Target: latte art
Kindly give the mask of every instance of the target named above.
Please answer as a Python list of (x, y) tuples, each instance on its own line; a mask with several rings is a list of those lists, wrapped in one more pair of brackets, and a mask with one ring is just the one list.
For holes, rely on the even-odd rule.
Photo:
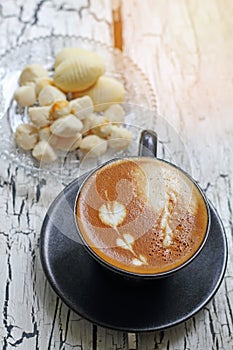
[(105, 224), (116, 228), (118, 226), (123, 222), (127, 214), (126, 207), (122, 204), (116, 201), (112, 201), (102, 205), (99, 210), (99, 216), (102, 222)]
[(170, 270), (180, 265), (191, 257), (197, 251), (203, 240), (208, 226), (208, 215), (206, 205), (201, 193), (191, 180), (181, 171), (167, 163), (156, 159), (139, 157), (114, 161), (100, 168), (89, 177), (82, 187), (78, 197), (76, 211), (78, 227), (84, 240), (95, 254), (107, 262), (123, 270), (146, 274), (157, 273)]

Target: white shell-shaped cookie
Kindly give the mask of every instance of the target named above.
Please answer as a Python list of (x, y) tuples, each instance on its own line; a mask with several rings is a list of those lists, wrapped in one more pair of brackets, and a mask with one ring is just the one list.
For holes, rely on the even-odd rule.
[(55, 102), (59, 100), (66, 100), (66, 95), (60, 91), (60, 90), (55, 87), (50, 85), (47, 85), (40, 91), (39, 96), (39, 102), (40, 106), (52, 105)]
[(36, 106), (34, 107), (30, 107), (28, 110), (30, 119), (35, 125), (39, 127), (43, 127), (47, 126), (52, 123), (51, 122), (49, 119), (50, 110), (50, 106), (45, 106), (39, 107), (41, 106)]
[(33, 149), (32, 154), (33, 157), (42, 162), (50, 163), (51, 162), (55, 161), (57, 158), (56, 152), (54, 150), (51, 145), (47, 142), (43, 140), (37, 143)]
[(19, 83), (20, 85), (24, 85), (29, 83), (31, 82), (36, 83), (36, 80), (39, 78), (48, 78), (48, 72), (42, 65), (38, 64), (31, 64), (27, 66), (26, 66), (21, 73), (20, 77), (19, 78)]
[(95, 116), (95, 119), (93, 116), (92, 119), (91, 132), (94, 134), (100, 136), (98, 137), (106, 138), (111, 134), (111, 130), (112, 126), (110, 122), (105, 118), (102, 116)]
[(92, 128), (95, 123), (96, 117), (96, 116), (97, 115), (93, 114), (83, 120), (82, 121), (83, 125), (82, 134), (86, 135), (91, 134), (92, 134)]
[[(101, 76), (93, 87), (86, 91), (85, 90), (85, 95), (89, 95), (92, 100), (94, 105), (94, 110), (97, 111), (103, 111), (110, 107), (111, 104), (115, 103), (119, 103), (123, 102), (124, 98), (125, 91), (122, 83), (119, 81), (113, 78), (102, 76)], [(78, 93), (77, 93), (73, 95), (77, 97)]]
[(52, 134), (63, 137), (71, 137), (76, 135), (76, 134), (82, 130), (83, 126), (82, 122), (77, 118), (73, 115), (70, 114), (66, 116), (58, 119), (50, 126), (50, 131), (51, 129)]
[(58, 52), (55, 57), (55, 63), (54, 65), (56, 69), (64, 60), (82, 55), (88, 55), (93, 54), (91, 55), (96, 55), (96, 57), (98, 57), (100, 56), (93, 52), (82, 48), (76, 47), (66, 47)]
[(80, 149), (83, 153), (87, 154), (88, 157), (97, 157), (102, 155), (106, 152), (108, 144), (106, 140), (103, 139), (96, 135), (89, 135), (87, 136), (81, 140), (80, 145)]
[(40, 92), (45, 86), (49, 85), (53, 85), (53, 81), (51, 79), (45, 78), (38, 78), (36, 81), (35, 86), (35, 90), (37, 98), (38, 97)]
[(72, 151), (76, 150), (79, 146), (82, 139), (82, 135), (81, 133), (77, 133), (77, 134), (71, 137), (61, 137), (56, 135), (52, 135), (52, 136), (49, 141), (49, 143), (54, 147), (52, 148), (56, 149), (64, 151)]
[(91, 98), (88, 96), (82, 96), (84, 97), (73, 99), (75, 100), (70, 101), (70, 110), (72, 114), (73, 114), (81, 120), (82, 120), (88, 117), (93, 113), (94, 109), (94, 107)]
[(129, 147), (132, 142), (132, 138), (133, 138), (132, 132), (123, 127), (119, 127), (114, 125), (112, 127), (111, 134), (108, 140), (109, 147), (117, 150), (121, 150)]
[(38, 140), (38, 131), (36, 127), (30, 124), (20, 124), (17, 128), (15, 132), (14, 137), (16, 142), (22, 149), (27, 150), (31, 150), (36, 144)]
[(45, 141), (49, 142), (49, 141), (51, 137), (51, 133), (50, 128), (51, 127), (47, 126), (45, 127), (44, 127), (38, 130), (39, 140), (42, 141), (42, 140)]
[(57, 87), (66, 92), (82, 91), (87, 89), (96, 83), (97, 79), (105, 72), (105, 66), (102, 58), (96, 59), (95, 55), (89, 54), (91, 55), (81, 55), (76, 57), (72, 57), (63, 61), (55, 70), (54, 77), (54, 82)]
[(36, 101), (36, 97), (35, 88), (34, 84), (30, 85), (27, 85), (18, 87), (15, 91), (14, 96), (15, 99), (20, 106), (24, 107), (28, 106), (32, 106)]
[(51, 119), (57, 119), (64, 116), (69, 114), (70, 112), (70, 106), (68, 101), (66, 100), (58, 100), (60, 101), (56, 101), (51, 107), (50, 114)]
[(117, 124), (118, 125), (124, 123), (125, 117), (125, 112), (121, 105), (117, 104), (113, 104), (105, 111), (103, 115), (107, 119), (113, 124)]

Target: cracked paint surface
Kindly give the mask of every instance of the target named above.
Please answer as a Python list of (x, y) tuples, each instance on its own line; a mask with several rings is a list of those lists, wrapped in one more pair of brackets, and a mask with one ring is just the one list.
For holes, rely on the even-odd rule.
[[(160, 136), (160, 157), (173, 161), (191, 171), (219, 212), (225, 226), (230, 252), (233, 246), (233, 198), (232, 115), (233, 106), (232, 97), (233, 57), (232, 34), (233, 3), (229, 0), (224, 1), (212, 0), (187, 2), (178, 0), (170, 1), (158, 0), (154, 10), (154, 0), (140, 1), (123, 1), (124, 45), (125, 53), (131, 57), (142, 67), (156, 91), (160, 115), (165, 116), (182, 137), (191, 163), (185, 163), (184, 148), (174, 145), (175, 138), (169, 128), (163, 130), (162, 123), (153, 122)], [(128, 342), (126, 333), (104, 329), (91, 324), (69, 310), (54, 293), (45, 279), (39, 259), (39, 229), (47, 208), (55, 196), (64, 187), (60, 182), (53, 183), (48, 179), (31, 179), (6, 160), (0, 160), (0, 216), (2, 224), (0, 230), (0, 308), (1, 312), (0, 333), (0, 348), (4, 350), (18, 349), (23, 350), (69, 350), (73, 349), (86, 350), (128, 350)], [(0, 54), (11, 47), (34, 37), (53, 34), (73, 34), (86, 36), (111, 44), (112, 36), (110, 0), (83, 0), (77, 1), (67, 0), (17, 0), (8, 0), (0, 2)], [(190, 320), (174, 328), (163, 331), (146, 333), (138, 336), (138, 349), (176, 350), (202, 349), (228, 350), (233, 348), (233, 259), (230, 253), (225, 279), (219, 291), (206, 307)]]

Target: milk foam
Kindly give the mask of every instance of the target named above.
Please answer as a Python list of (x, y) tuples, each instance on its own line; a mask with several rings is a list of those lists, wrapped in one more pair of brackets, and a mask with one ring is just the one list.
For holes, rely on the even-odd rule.
[(149, 204), (153, 209), (155, 213), (161, 217), (160, 229), (164, 234), (164, 246), (168, 246), (172, 243), (173, 237), (172, 228), (170, 227), (170, 223), (173, 217), (182, 214), (177, 212), (178, 205), (188, 210), (191, 215), (196, 215), (197, 207), (197, 199), (195, 195), (195, 187), (191, 180), (175, 167), (172, 167), (165, 162), (154, 160), (151, 161), (147, 159), (148, 160), (138, 160), (142, 170), (144, 171), (147, 181), (146, 192), (147, 190), (146, 196)]
[(205, 203), (200, 192), (190, 179), (175, 167), (157, 159), (145, 158), (131, 158), (112, 162), (101, 168), (90, 177), (84, 185), (77, 203), (77, 218), (82, 235), (90, 247), (105, 260), (117, 266), (127, 270), (148, 273), (159, 271), (165, 271), (187, 260), (200, 245), (206, 232), (207, 222), (207, 211)]
[(190, 210), (195, 212), (196, 208), (196, 201), (195, 197), (193, 193), (195, 187), (190, 179), (185, 177), (185, 175), (175, 167), (172, 167), (165, 162), (147, 160), (146, 163), (144, 160), (140, 161), (139, 159), (139, 163), (146, 176), (147, 182), (147, 198), (150, 204), (154, 209), (157, 212), (161, 211), (166, 205), (170, 198), (171, 200), (178, 201), (185, 206), (189, 206)]

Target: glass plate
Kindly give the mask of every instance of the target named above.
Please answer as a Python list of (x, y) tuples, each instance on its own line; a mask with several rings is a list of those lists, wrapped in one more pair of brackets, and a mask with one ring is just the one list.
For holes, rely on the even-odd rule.
[[(1, 157), (13, 161), (18, 165), (23, 167), (27, 173), (36, 176), (40, 173), (40, 175), (53, 175), (65, 178), (74, 178), (80, 165), (80, 155), (76, 151), (67, 153), (61, 152), (58, 156), (58, 160), (54, 163), (42, 165), (31, 156), (31, 152), (22, 150), (15, 144), (13, 134), (17, 126), (23, 122), (28, 122), (27, 108), (19, 108), (13, 98), (14, 91), (18, 85), (18, 78), (23, 68), (27, 65), (33, 63), (39, 63), (46, 67), (52, 75), (55, 54), (64, 47), (70, 47), (75, 46), (81, 47), (98, 52), (104, 58), (106, 66), (106, 71), (105, 75), (113, 77), (121, 81), (124, 85), (126, 92), (126, 97), (123, 106), (126, 111), (126, 126), (134, 132), (134, 141), (132, 147), (122, 153), (127, 154), (137, 153), (136, 148), (137, 140), (139, 131), (145, 128), (152, 128), (153, 117), (156, 113), (156, 99), (155, 94), (148, 80), (138, 66), (129, 58), (123, 55), (121, 51), (108, 46), (106, 44), (83, 37), (74, 36), (52, 35), (54, 36), (40, 37), (23, 43), (7, 51), (0, 58), (0, 153)], [(115, 156), (119, 156), (119, 152), (105, 154), (105, 159)], [(104, 159), (98, 159), (97, 163), (102, 162)]]

